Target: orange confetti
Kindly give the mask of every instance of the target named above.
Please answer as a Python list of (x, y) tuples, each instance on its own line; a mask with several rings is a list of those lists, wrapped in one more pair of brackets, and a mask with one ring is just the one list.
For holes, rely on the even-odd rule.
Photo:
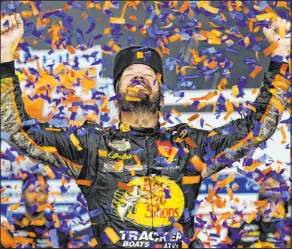
[(274, 17), (276, 17), (275, 13), (271, 12), (269, 13), (262, 14), (256, 15), (256, 17), (257, 21), (261, 21), (266, 19), (270, 19)]
[(195, 142), (190, 139), (192, 138), (189, 137), (187, 137), (184, 139), (187, 144), (193, 148), (196, 148), (197, 146)]
[(9, 198), (7, 197), (2, 197), (1, 200), (2, 203), (7, 202), (9, 202)]
[(22, 17), (26, 19), (31, 17), (33, 14), (33, 12), (31, 11), (22, 11), (21, 13)]
[(191, 163), (195, 168), (196, 170), (200, 172), (206, 168), (206, 164), (202, 162), (200, 158), (196, 155), (191, 158)]
[(40, 175), (38, 175), (38, 181), (39, 181), (42, 188), (45, 188), (46, 183), (45, 185), (45, 183), (44, 176)]
[(281, 134), (284, 141), (285, 141), (287, 137), (286, 136), (285, 132), (284, 127), (282, 124), (280, 127)]
[(256, 112), (256, 109), (253, 105), (249, 104), (248, 104), (247, 108), (248, 108), (254, 112)]
[(5, 247), (3, 248), (16, 248), (16, 243), (14, 239), (8, 231), (1, 226), (1, 237), (0, 235), (1, 239), (1, 245)]
[(232, 199), (233, 201), (233, 192), (231, 188), (228, 188), (227, 191), (231, 202)]
[(256, 66), (254, 70), (253, 70), (249, 76), (254, 79), (263, 68), (264, 67), (258, 66)]
[(113, 244), (117, 243), (120, 239), (119, 235), (118, 235), (112, 227), (107, 227), (104, 231), (109, 238), (112, 242)]
[(10, 207), (10, 210), (15, 210), (19, 208), (20, 204), (20, 202), (15, 204), (10, 205), (9, 209)]
[(90, 187), (91, 185), (91, 181), (86, 179), (79, 179), (74, 181), (77, 183), (75, 184), (79, 185), (86, 186)]
[[(36, 226), (41, 226), (45, 224), (46, 222), (46, 220), (44, 219), (38, 219), (36, 220), (32, 220), (30, 224)], [(27, 223), (26, 227), (28, 225)]]
[(208, 137), (211, 137), (217, 134), (217, 132), (213, 131), (211, 131), (208, 135)]
[(55, 227), (59, 228), (57, 227), (60, 227), (60, 222), (57, 214), (56, 213), (52, 214), (53, 222), (54, 220), (55, 224), (54, 223)]
[(125, 19), (124, 18), (114, 17), (110, 17), (109, 23), (110, 21), (110, 23), (121, 24), (125, 24)]
[(283, 63), (280, 69), (280, 72), (283, 76), (285, 74), (288, 68), (288, 63)]
[(266, 56), (270, 55), (273, 51), (279, 47), (279, 46), (278, 42), (273, 42), (270, 46), (263, 51), (264, 55)]
[(134, 101), (138, 102), (142, 100), (141, 99), (137, 97), (126, 96), (126, 100), (129, 101)]
[(137, 167), (140, 168), (141, 166), (141, 162), (139, 158), (136, 154), (133, 154), (133, 157), (136, 162)]
[(67, 45), (66, 48), (71, 55), (72, 55), (76, 53), (74, 49), (71, 45)]
[(105, 28), (103, 34), (106, 35), (110, 34), (111, 30), (111, 27), (107, 28)]
[(39, 14), (39, 12), (34, 3), (35, 2), (30, 1), (31, 9), (32, 7), (33, 15), (35, 16)]
[(189, 1), (185, 1), (181, 6), (179, 10), (177, 10), (181, 13), (183, 13), (189, 8), (190, 2)]
[(169, 43), (170, 41), (171, 43), (177, 41), (177, 40), (181, 40), (184, 38), (182, 36), (178, 34), (175, 34), (173, 35), (168, 38), (169, 39)]
[(173, 227), (177, 228), (178, 230), (179, 231), (183, 233), (184, 229), (183, 231), (183, 226), (179, 223), (177, 222), (173, 224)]
[(190, 99), (192, 100), (206, 100), (207, 101), (217, 95), (218, 95), (217, 91), (212, 91), (214, 92), (211, 92), (201, 97), (193, 98)]
[(121, 161), (116, 162), (114, 168), (115, 171), (117, 172), (121, 171), (119, 170), (122, 169), (124, 165), (124, 164), (123, 160), (119, 160)]
[(129, 15), (129, 19), (135, 22), (137, 21), (137, 17), (135, 15), (131, 15), (130, 17)]
[(44, 170), (49, 177), (51, 179), (55, 179), (55, 174), (54, 173), (49, 166), (48, 167), (47, 165), (43, 167)]
[(178, 116), (179, 118), (181, 115), (181, 113), (175, 109), (172, 109), (171, 111), (173, 114)]
[(189, 123), (190, 122), (196, 119), (200, 116), (197, 112), (196, 114), (195, 114), (188, 118)]
[(267, 200), (263, 200), (261, 201), (255, 201), (254, 204), (255, 206), (262, 207), (267, 205)]
[(107, 157), (107, 151), (105, 150), (98, 150), (98, 155), (101, 157)]
[(93, 238), (90, 242), (88, 242), (91, 247), (92, 248), (94, 248), (97, 244), (98, 246), (98, 243), (96, 239), (97, 238)]
[(137, 93), (141, 90), (140, 89), (136, 87), (127, 87), (126, 90), (129, 91)]
[(252, 211), (252, 212), (246, 220), (246, 223), (250, 224), (251, 222), (252, 221), (253, 221), (257, 214), (255, 211)]
[(240, 222), (236, 222), (238, 223), (228, 224), (229, 227), (235, 228), (239, 228), (241, 225), (241, 223)]
[(230, 174), (227, 178), (221, 181), (218, 181), (216, 185), (218, 188), (222, 188), (229, 184), (230, 183), (234, 181), (234, 174)]
[(140, 51), (139, 51), (136, 53), (137, 59), (141, 59), (144, 58), (144, 53)]
[(185, 184), (196, 184), (200, 182), (201, 178), (201, 176), (199, 175), (197, 176), (183, 176), (182, 178), (182, 182), (183, 186)]
[(42, 204), (38, 207), (37, 212), (41, 212), (47, 208), (51, 209), (49, 210), (54, 210), (54, 209), (51, 205), (50, 203), (44, 203), (46, 204)]
[(209, 5), (209, 1), (199, 1), (197, 4), (197, 6), (200, 8), (201, 7), (205, 9), (205, 10), (214, 14), (217, 14), (219, 11), (219, 9), (211, 6)]
[(124, 189), (128, 191), (133, 192), (134, 189), (133, 186), (130, 186), (125, 183), (119, 181), (117, 185), (118, 187)]
[(83, 149), (80, 145), (79, 141), (75, 135), (74, 133), (71, 133), (69, 137), (74, 146), (77, 147), (78, 152), (79, 151), (83, 150)]

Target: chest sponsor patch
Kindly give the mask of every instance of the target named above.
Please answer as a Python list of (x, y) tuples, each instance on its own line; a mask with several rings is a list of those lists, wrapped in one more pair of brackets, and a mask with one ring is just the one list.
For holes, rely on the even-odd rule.
[(115, 211), (118, 217), (123, 221), (128, 221), (143, 227), (158, 227), (171, 225), (171, 217), (176, 221), (180, 218), (183, 213), (184, 205), (184, 196), (180, 187), (173, 181), (165, 177), (157, 176), (152, 177), (144, 176), (135, 178), (126, 184), (133, 190), (130, 191), (120, 188), (115, 191), (112, 202), (112, 207)]
[(158, 152), (158, 155), (161, 156), (165, 157), (169, 157), (171, 153), (171, 150), (172, 146), (170, 141), (163, 141), (157, 140), (156, 143), (157, 148)]
[(121, 172), (134, 170), (137, 171), (141, 171), (147, 168), (147, 165), (132, 165), (124, 164), (119, 166), (116, 161), (111, 161), (104, 163), (102, 169), (105, 172)]
[(124, 139), (120, 140), (114, 140), (110, 141), (109, 146), (114, 149), (118, 151), (126, 151), (130, 149), (130, 142), (128, 140)]

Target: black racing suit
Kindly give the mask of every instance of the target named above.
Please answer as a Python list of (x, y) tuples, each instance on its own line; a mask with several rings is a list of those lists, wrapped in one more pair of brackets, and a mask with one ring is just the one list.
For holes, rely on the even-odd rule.
[[(32, 119), (26, 113), (22, 100), (22, 94), (18, 79), (14, 74), (13, 62), (1, 64), (1, 131), (9, 135), (9, 143), (19, 149), (26, 155), (44, 164), (57, 168), (75, 178), (87, 200), (94, 235), (98, 242), (97, 247), (125, 247), (188, 248), (203, 247), (194, 235), (196, 228), (200, 228), (200, 223), (194, 224), (195, 207), (201, 181), (243, 157), (252, 148), (265, 141), (273, 135), (286, 104), (286, 96), (290, 82), (280, 74), (281, 63), (271, 62), (269, 69), (265, 74), (262, 86), (249, 114), (243, 118), (232, 121), (225, 126), (208, 131), (192, 128), (187, 124), (181, 124), (171, 128), (162, 128), (158, 125), (154, 128), (133, 128), (121, 122), (117, 130), (105, 129), (90, 121), (85, 122), (83, 126), (77, 129), (51, 129), (48, 123), (37, 123), (33, 125), (22, 125), (24, 121)], [(203, 161), (207, 167), (194, 157), (195, 155)], [(70, 137), (73, 133), (79, 144)]]

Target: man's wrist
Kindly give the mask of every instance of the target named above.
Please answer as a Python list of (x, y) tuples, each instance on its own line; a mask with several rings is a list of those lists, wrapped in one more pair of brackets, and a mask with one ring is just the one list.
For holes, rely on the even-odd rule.
[(10, 62), (14, 60), (14, 53), (10, 50), (12, 49), (1, 49), (1, 60), (0, 62), (3, 63)]

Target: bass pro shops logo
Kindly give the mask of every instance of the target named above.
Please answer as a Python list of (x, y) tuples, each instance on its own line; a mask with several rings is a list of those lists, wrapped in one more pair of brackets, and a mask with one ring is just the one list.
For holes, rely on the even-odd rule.
[(170, 218), (173, 217), (177, 221), (182, 215), (184, 207), (184, 196), (179, 186), (173, 181), (167, 178), (158, 176), (151, 177), (143, 176), (132, 180), (127, 185), (133, 189), (131, 191), (120, 188), (116, 190), (111, 204), (116, 213), (122, 221), (129, 221), (137, 225), (145, 227), (153, 227), (167, 226), (171, 224)]

